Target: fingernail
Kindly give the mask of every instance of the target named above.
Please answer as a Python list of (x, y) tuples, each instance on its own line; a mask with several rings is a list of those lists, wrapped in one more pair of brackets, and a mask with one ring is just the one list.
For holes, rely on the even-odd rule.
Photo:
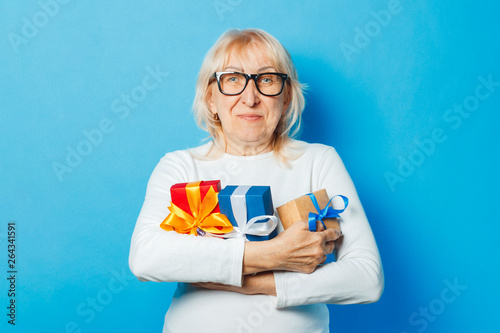
[(198, 227), (196, 231), (198, 235), (203, 237), (204, 235), (205, 237), (206, 232), (199, 228)]

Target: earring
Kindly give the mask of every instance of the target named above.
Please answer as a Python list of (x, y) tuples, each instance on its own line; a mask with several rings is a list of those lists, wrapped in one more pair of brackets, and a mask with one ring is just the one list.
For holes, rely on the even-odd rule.
[(213, 115), (213, 119), (216, 121), (219, 121), (219, 118), (218, 113), (214, 113)]

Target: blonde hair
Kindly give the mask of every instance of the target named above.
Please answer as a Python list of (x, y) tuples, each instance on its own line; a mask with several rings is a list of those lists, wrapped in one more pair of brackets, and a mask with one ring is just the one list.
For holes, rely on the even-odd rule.
[(230, 53), (234, 50), (241, 54), (251, 46), (257, 43), (269, 57), (272, 66), (279, 72), (288, 74), (288, 79), (283, 92), (290, 101), (287, 109), (279, 122), (275, 131), (273, 146), (274, 153), (284, 161), (293, 157), (286, 153), (286, 148), (292, 145), (292, 140), (300, 129), (301, 115), (305, 106), (305, 101), (303, 93), (305, 86), (299, 82), (296, 70), (289, 53), (278, 40), (263, 30), (257, 29), (231, 29), (224, 33), (207, 53), (200, 69), (196, 85), (196, 91), (193, 108), (195, 118), (199, 127), (207, 131), (213, 140), (212, 148), (207, 155), (212, 157), (216, 154), (225, 152), (226, 144), (225, 138), (220, 121), (214, 118), (209, 108), (208, 99), (211, 86), (215, 80), (213, 74), (224, 69), (227, 64)]

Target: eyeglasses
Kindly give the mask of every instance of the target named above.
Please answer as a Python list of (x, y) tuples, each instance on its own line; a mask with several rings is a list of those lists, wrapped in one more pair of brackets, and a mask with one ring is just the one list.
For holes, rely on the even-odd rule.
[(223, 94), (232, 96), (241, 94), (247, 86), (249, 80), (253, 79), (259, 93), (266, 96), (276, 96), (281, 94), (288, 76), (287, 74), (279, 73), (248, 74), (236, 72), (215, 72), (214, 76), (217, 80), (219, 90)]

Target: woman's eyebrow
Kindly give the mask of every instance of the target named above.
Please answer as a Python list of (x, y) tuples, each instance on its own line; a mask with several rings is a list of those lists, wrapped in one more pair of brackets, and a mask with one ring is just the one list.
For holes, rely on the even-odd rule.
[(265, 66), (260, 68), (259, 67), (258, 72), (261, 72), (265, 70), (272, 69), (274, 70), (274, 67), (272, 66)]
[(232, 66), (228, 66), (224, 69), (226, 70), (230, 69), (241, 72), (243, 71), (243, 69), (238, 67)]
[[(224, 68), (227, 72), (227, 70), (232, 70), (240, 72), (243, 72), (243, 69), (239, 67), (235, 66), (228, 66)], [(271, 69), (274, 70), (274, 67), (272, 66), (265, 66), (258, 69), (258, 72), (263, 72), (263, 71)]]

